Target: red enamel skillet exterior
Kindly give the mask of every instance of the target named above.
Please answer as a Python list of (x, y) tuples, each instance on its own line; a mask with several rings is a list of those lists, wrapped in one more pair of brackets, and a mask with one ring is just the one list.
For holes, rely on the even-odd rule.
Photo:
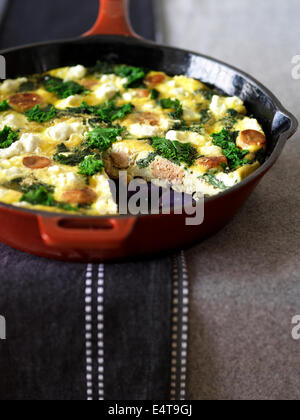
[(85, 38), (38, 44), (2, 51), (7, 61), (7, 77), (13, 77), (45, 71), (57, 67), (76, 64), (93, 65), (97, 59), (108, 60), (113, 59), (118, 62), (160, 70), (172, 74), (185, 74), (211, 84), (231, 95), (237, 95), (245, 101), (249, 111), (255, 115), (263, 125), (268, 137), (268, 159), (261, 168), (241, 183), (217, 196), (206, 199), (204, 224), (197, 226), (185, 226), (186, 215), (155, 215), (132, 217), (94, 217), (62, 215), (18, 208), (10, 205), (0, 204), (0, 218), (1, 222), (0, 241), (17, 249), (45, 257), (69, 261), (109, 261), (135, 259), (173, 251), (196, 243), (218, 231), (230, 221), (244, 203), (256, 186), (277, 160), (286, 142), (296, 131), (298, 125), (296, 119), (284, 109), (275, 96), (250, 76), (232, 67), (213, 59), (187, 51), (157, 45), (140, 39), (134, 34), (128, 21), (126, 0), (101, 0), (100, 14), (94, 27), (87, 33)]

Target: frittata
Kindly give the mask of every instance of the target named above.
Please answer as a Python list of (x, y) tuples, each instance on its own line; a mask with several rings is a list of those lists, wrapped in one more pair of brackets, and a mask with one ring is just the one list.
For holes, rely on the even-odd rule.
[(118, 213), (118, 206), (111, 192), (110, 179), (117, 179), (121, 171), (127, 171), (128, 181), (140, 177), (155, 184), (189, 194), (211, 196), (230, 188), (244, 179), (259, 167), (264, 159), (266, 148), (266, 137), (260, 124), (255, 118), (249, 116), (242, 100), (237, 97), (229, 97), (214, 89), (209, 88), (199, 81), (185, 76), (170, 76), (162, 72), (150, 71), (137, 67), (99, 62), (91, 69), (81, 65), (56, 69), (46, 73), (4, 81), (0, 86), (0, 202), (17, 206), (54, 212), (67, 212), (92, 215), (113, 215)]

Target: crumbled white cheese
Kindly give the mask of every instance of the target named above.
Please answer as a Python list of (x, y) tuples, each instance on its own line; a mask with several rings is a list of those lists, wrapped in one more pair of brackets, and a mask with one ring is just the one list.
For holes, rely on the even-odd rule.
[(80, 95), (73, 95), (69, 97), (60, 101), (56, 104), (56, 108), (61, 109), (65, 109), (69, 107), (73, 107), (80, 106), (83, 100), (83, 97)]
[(12, 168), (1, 170), (1, 175), (4, 176), (4, 177), (6, 181), (10, 181), (17, 178), (21, 178), (24, 174), (25, 170), (21, 170), (20, 168), (16, 167), (12, 167)]
[(48, 128), (48, 132), (51, 138), (56, 141), (60, 141), (62, 142), (68, 140), (72, 134), (77, 133), (82, 135), (85, 130), (85, 128), (82, 123), (78, 122), (70, 123), (63, 122), (57, 124), (53, 127)]
[(171, 130), (166, 134), (166, 138), (169, 140), (176, 141), (176, 140), (184, 143), (190, 143), (197, 146), (206, 144), (206, 141), (205, 137), (195, 132), (183, 131), (179, 131)]
[(211, 102), (210, 107), (210, 111), (217, 117), (221, 118), (226, 115), (227, 110), (230, 109), (234, 109), (238, 112), (240, 113), (244, 113), (245, 109), (243, 101), (239, 98), (235, 96), (233, 97), (221, 97), (217, 95), (214, 95)]
[(50, 184), (56, 185), (57, 187), (63, 191), (65, 190), (72, 189), (76, 189), (77, 187), (81, 187), (83, 183), (82, 177), (73, 172), (65, 172), (63, 168), (58, 166), (56, 167), (48, 168), (49, 178)]
[(24, 115), (15, 113), (16, 112), (12, 112), (2, 117), (0, 121), (0, 126), (3, 130), (4, 126), (8, 126), (15, 130), (23, 129), (25, 126), (27, 122), (26, 118)]
[(261, 126), (256, 119), (247, 117), (246, 117), (241, 120), (235, 125), (235, 129), (238, 131), (250, 130), (254, 130), (263, 133), (263, 130)]
[(200, 112), (196, 112), (188, 108), (183, 108), (183, 115), (184, 119), (190, 122), (191, 121), (199, 121), (200, 116), (199, 113)]
[(131, 101), (135, 95), (135, 93), (133, 92), (125, 92), (123, 95), (123, 99), (126, 101)]
[(11, 94), (17, 92), (21, 84), (27, 82), (28, 79), (24, 77), (25, 78), (19, 78), (14, 80), (8, 79), (3, 82), (0, 86), (0, 92), (4, 94)]
[(15, 142), (9, 147), (5, 149), (0, 150), (0, 158), (8, 158), (24, 153), (39, 153), (40, 149), (39, 150), (39, 145), (42, 139), (38, 136), (30, 133), (26, 133), (21, 136), (20, 140), (19, 140)]
[(104, 101), (104, 100), (108, 100), (112, 98), (118, 91), (118, 88), (112, 83), (105, 83), (105, 84), (101, 86), (96, 90), (94, 92), (97, 98)]
[(205, 156), (222, 156), (222, 149), (219, 147), (214, 145), (204, 144), (201, 148), (201, 154), (203, 154)]
[(87, 71), (87, 70), (84, 66), (80, 65), (76, 65), (78, 66), (74, 66), (69, 69), (64, 81), (74, 81), (82, 79), (86, 75)]
[(145, 124), (132, 124), (129, 128), (129, 132), (134, 136), (142, 138), (145, 137), (150, 137), (155, 136), (159, 134), (159, 129), (157, 126), (153, 126)]

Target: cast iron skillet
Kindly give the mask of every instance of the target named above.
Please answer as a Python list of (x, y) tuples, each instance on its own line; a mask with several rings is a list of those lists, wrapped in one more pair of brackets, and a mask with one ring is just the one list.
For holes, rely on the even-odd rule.
[(231, 220), (263, 177), (276, 162), (287, 141), (296, 131), (298, 124), (296, 120), (265, 87), (246, 74), (217, 60), (191, 52), (159, 45), (139, 39), (133, 32), (128, 21), (126, 0), (101, 0), (101, 10), (96, 24), (83, 38), (31, 45), (20, 48), (14, 48), (2, 52), (7, 62), (7, 77), (12, 78), (21, 75), (43, 72), (56, 67), (80, 64), (87, 66), (94, 65), (97, 59), (108, 60), (164, 71), (170, 74), (184, 74), (213, 85), (230, 95), (236, 95), (245, 101), (249, 111), (262, 123), (268, 139), (268, 158), (262, 167), (242, 182), (229, 190), (205, 200), (205, 214), (204, 223), (199, 226), (185, 226), (186, 215), (165, 215), (101, 217), (72, 216), (17, 208), (10, 205), (0, 204), (1, 229), (0, 234), (0, 241), (15, 248), (41, 256), (72, 261), (105, 261), (130, 259), (157, 254), (189, 246), (215, 233)]

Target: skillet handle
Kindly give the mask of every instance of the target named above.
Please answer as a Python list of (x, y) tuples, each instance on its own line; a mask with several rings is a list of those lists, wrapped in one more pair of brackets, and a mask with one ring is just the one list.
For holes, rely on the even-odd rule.
[(107, 34), (116, 35), (123, 35), (127, 36), (138, 37), (135, 33), (132, 28), (129, 20), (128, 5), (128, 0), (99, 0), (100, 8), (98, 17), (96, 22), (92, 29), (83, 36), (98, 35), (103, 35)]
[(91, 219), (67, 219), (63, 217), (50, 217), (38, 216), (38, 223), (41, 236), (44, 242), (48, 246), (60, 249), (66, 248), (71, 249), (99, 249), (111, 250), (119, 248), (124, 241), (129, 237), (135, 225), (136, 219), (132, 218)]

